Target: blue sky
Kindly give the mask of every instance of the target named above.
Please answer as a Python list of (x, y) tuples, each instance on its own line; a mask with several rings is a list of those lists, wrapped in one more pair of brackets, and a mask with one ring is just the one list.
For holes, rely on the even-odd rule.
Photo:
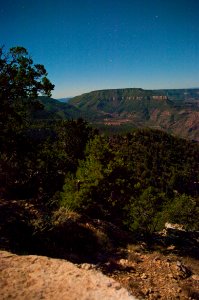
[(1, 0), (0, 17), (1, 23), (0, 30), (1, 44), (8, 48), (19, 45), (27, 48), (35, 63), (43, 63), (49, 73), (49, 79), (56, 85), (52, 96), (56, 98), (76, 95), (96, 89), (139, 87), (151, 89), (168, 88), (186, 88), (199, 86), (199, 0), (79, 0)]

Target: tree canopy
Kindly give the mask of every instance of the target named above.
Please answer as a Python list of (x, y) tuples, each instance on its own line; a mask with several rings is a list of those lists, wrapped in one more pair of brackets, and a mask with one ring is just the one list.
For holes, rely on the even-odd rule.
[(34, 64), (32, 59), (29, 55), (27, 50), (23, 47), (13, 47), (7, 53), (4, 47), (0, 47), (0, 120), (0, 124), (4, 131), (13, 126), (21, 126), (24, 122), (24, 116), (27, 117), (30, 111), (41, 108), (43, 108), (37, 98), (39, 94), (50, 96), (54, 86), (47, 77), (47, 72), (43, 65), (39, 64)]
[(121, 226), (122, 224), (130, 230), (150, 232), (161, 229), (167, 220), (181, 222), (190, 228), (190, 216), (192, 216), (192, 228), (197, 228), (198, 212), (197, 208), (198, 206), (198, 144), (173, 137), (160, 131), (153, 130), (137, 130), (132, 133), (125, 136), (115, 136), (110, 138), (98, 136), (88, 144), (86, 154), (86, 159), (80, 162), (76, 175), (66, 179), (62, 196), (61, 205), (68, 207), (96, 218), (103, 218), (116, 224)]
[[(25, 142), (24, 130), (28, 128), (29, 126), (28, 118), (33, 110), (41, 109), (42, 105), (38, 100), (38, 95), (42, 94), (45, 95), (50, 96), (54, 86), (47, 77), (47, 72), (43, 65), (39, 64), (34, 64), (32, 59), (29, 55), (27, 50), (23, 47), (14, 47), (6, 52), (5, 47), (0, 47), (0, 156), (1, 160), (0, 167), (1, 178), (7, 178), (6, 181), (13, 177), (13, 173), (17, 174), (20, 160), (19, 156), (30, 142), (31, 141)], [(23, 161), (26, 160), (25, 156)]]
[(46, 75), (48, 75), (44, 66), (40, 64), (34, 64), (32, 59), (29, 55), (27, 50), (23, 47), (15, 47), (11, 48), (7, 53), (4, 51), (4, 47), (0, 47), (0, 98), (12, 102), (20, 98), (27, 99), (36, 98), (40, 92), (45, 95), (50, 96), (54, 86), (49, 80)]

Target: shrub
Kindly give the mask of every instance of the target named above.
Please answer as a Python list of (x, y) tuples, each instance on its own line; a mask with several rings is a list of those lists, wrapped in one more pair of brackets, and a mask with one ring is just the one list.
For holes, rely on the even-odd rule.
[(194, 198), (185, 194), (183, 194), (175, 197), (174, 201), (169, 205), (168, 209), (169, 221), (174, 223), (178, 223), (184, 225), (186, 229), (191, 230), (199, 230), (199, 221), (198, 223), (199, 217), (199, 200), (198, 198)]

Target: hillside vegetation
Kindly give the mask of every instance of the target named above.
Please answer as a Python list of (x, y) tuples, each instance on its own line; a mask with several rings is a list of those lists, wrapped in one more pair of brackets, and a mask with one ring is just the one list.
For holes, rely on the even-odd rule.
[(49, 97), (41, 96), (38, 99), (41, 104), (43, 105), (43, 109), (35, 111), (32, 114), (32, 118), (35, 120), (69, 120), (73, 119), (75, 120), (79, 118), (84, 116), (84, 113), (79, 109), (74, 106), (67, 103), (61, 102), (55, 99)]
[[(64, 190), (62, 197), (61, 204), (73, 210), (79, 211), (96, 218), (102, 218), (133, 231), (147, 232), (149, 233), (163, 228), (164, 224), (167, 220), (183, 223), (187, 228), (198, 229), (197, 221), (195, 218), (198, 213), (198, 162), (198, 144), (187, 142), (183, 140), (172, 137), (167, 134), (158, 131), (146, 130), (137, 130), (132, 133), (125, 136), (116, 136), (111, 138), (107, 138), (97, 135), (93, 140), (88, 143), (86, 153), (86, 159), (80, 162), (75, 176), (68, 176), (65, 181)], [(190, 220), (185, 210), (187, 205), (190, 215)], [(185, 212), (186, 217), (182, 216)]]

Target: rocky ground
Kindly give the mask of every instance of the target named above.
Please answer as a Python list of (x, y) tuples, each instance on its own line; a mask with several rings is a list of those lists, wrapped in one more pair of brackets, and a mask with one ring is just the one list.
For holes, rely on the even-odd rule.
[(168, 255), (161, 254), (160, 251), (149, 251), (145, 249), (145, 246), (131, 245), (128, 249), (123, 251), (123, 258), (114, 261), (110, 261), (102, 266), (102, 271), (119, 282), (125, 287), (134, 295), (139, 299), (166, 299), (170, 300), (179, 299), (199, 299), (199, 267), (198, 260), (188, 257), (179, 257), (178, 255), (172, 254), (172, 246)]
[[(25, 201), (6, 201), (0, 200), (0, 248), (7, 251), (1, 252), (0, 265), (0, 299), (7, 299), (80, 299), (108, 299), (131, 299), (126, 291), (121, 288), (122, 286), (138, 299), (183, 299), (195, 300), (199, 299), (199, 232), (186, 232), (182, 230), (170, 230), (157, 234), (150, 241), (130, 241), (125, 233), (109, 223), (98, 220), (86, 220), (74, 214), (69, 213), (63, 210), (56, 213), (52, 220), (52, 228), (46, 230), (43, 224), (48, 213), (38, 207)], [(61, 260), (31, 255), (23, 256), (26, 254), (40, 254), (51, 257), (64, 258)], [(68, 242), (73, 243), (73, 249), (67, 248)], [(124, 239), (123, 246), (115, 242)], [(9, 252), (24, 254), (19, 256), (14, 255)], [(67, 235), (66, 241), (62, 242)], [(104, 277), (102, 273), (109, 277)]]
[(121, 285), (112, 279), (107, 277), (98, 271), (81, 268), (81, 269), (69, 262), (63, 260), (31, 255), (29, 256), (20, 256), (9, 253), (10, 252), (0, 251), (0, 297), (2, 300), (9, 299), (14, 299), (18, 300), (27, 299), (48, 299), (55, 300), (59, 299), (68, 300), (97, 300), (101, 299), (108, 300), (135, 300), (135, 298), (128, 293), (128, 291), (121, 287)]

